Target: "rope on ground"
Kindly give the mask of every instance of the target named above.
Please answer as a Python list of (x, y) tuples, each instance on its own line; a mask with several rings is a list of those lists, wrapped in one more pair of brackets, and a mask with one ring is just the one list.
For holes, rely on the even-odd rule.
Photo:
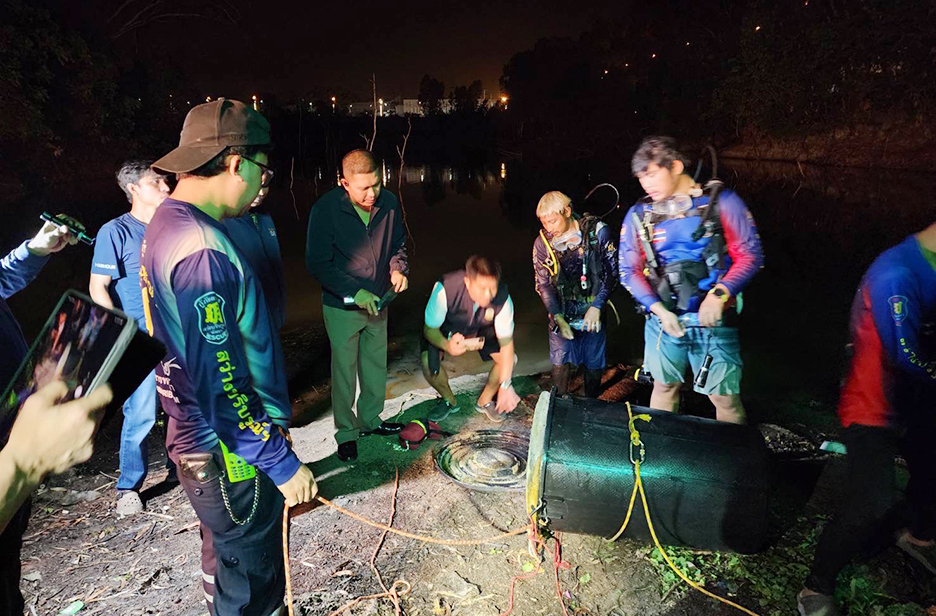
[(321, 496), (315, 496), (316, 500), (360, 522), (386, 531), (395, 534), (427, 543), (446, 545), (459, 545), (464, 546), (479, 545), (496, 542), (505, 538), (529, 532), (530, 524), (511, 531), (487, 538), (481, 539), (451, 540), (439, 539), (407, 532), (393, 528), (387, 525), (376, 522), (352, 512)]
[[(637, 419), (649, 422), (652, 418), (647, 414), (634, 416), (629, 401), (626, 405), (629, 417), (630, 443), (630, 460), (634, 467), (635, 473), (634, 487), (624, 522), (616, 534), (610, 540), (616, 541), (624, 532), (631, 518), (637, 494), (639, 493), (648, 527), (654, 543), (668, 565), (677, 575), (681, 579), (694, 589), (701, 593), (751, 616), (759, 616), (758, 614), (734, 602), (714, 594), (688, 578), (672, 561), (658, 539), (652, 522), (645, 491), (640, 474), (640, 467), (645, 457), (645, 450), (635, 423)], [(633, 455), (635, 451), (639, 452), (637, 456)], [(558, 568), (557, 570), (557, 588), (558, 586)]]
[[(513, 610), (515, 594), (515, 586), (517, 581), (530, 578), (535, 576), (542, 572), (541, 562), (537, 564), (535, 571), (526, 574), (513, 576), (511, 580), (509, 594), (509, 604), (507, 609), (497, 616), (509, 616)], [(531, 553), (534, 549), (537, 552), (546, 548), (545, 541), (537, 530), (531, 513), (529, 516), (530, 523), (528, 533), (528, 540), (530, 543)]]

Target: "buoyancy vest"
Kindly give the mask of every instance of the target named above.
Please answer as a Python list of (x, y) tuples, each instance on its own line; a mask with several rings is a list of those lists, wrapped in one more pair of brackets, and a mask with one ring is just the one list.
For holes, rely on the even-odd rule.
[(495, 297), (487, 307), (476, 309), (465, 284), (466, 271), (462, 269), (445, 274), (439, 281), (442, 285), (446, 295), (447, 307), (446, 317), (440, 328), (443, 335), (448, 336), (454, 333), (460, 333), (469, 338), (482, 330), (493, 326), (495, 317), (500, 313), (506, 303), (509, 296), (507, 285), (501, 281), (498, 285), (498, 291)]
[(701, 242), (706, 239), (699, 258), (673, 261), (662, 263), (657, 253), (654, 260), (647, 254), (647, 262), (656, 261), (657, 267), (648, 266), (646, 272), (648, 280), (668, 310), (687, 311), (694, 298), (706, 293), (699, 288), (700, 282), (724, 275), (727, 246), (718, 208), (719, 186), (709, 192), (709, 199), (701, 204), (694, 198), (692, 208), (675, 216), (656, 212), (649, 201), (644, 201), (636, 218), (650, 242), (641, 244), (644, 251), (653, 250), (654, 227), (667, 220), (699, 218), (691, 240)]
[(547, 260), (541, 264), (549, 273), (550, 284), (557, 289), (560, 300), (561, 308), (565, 313), (567, 303), (589, 303), (593, 301), (602, 283), (601, 269), (602, 265), (602, 251), (598, 236), (599, 218), (586, 213), (580, 217), (576, 217), (582, 236), (582, 243), (576, 248), (571, 250), (578, 252), (581, 262), (581, 269), (575, 272), (563, 270), (559, 256), (552, 246), (544, 231), (540, 229), (540, 236), (547, 253)]

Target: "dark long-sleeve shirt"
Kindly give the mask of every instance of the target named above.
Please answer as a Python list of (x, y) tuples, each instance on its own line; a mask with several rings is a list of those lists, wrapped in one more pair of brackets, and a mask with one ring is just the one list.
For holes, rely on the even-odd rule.
[(313, 206), (309, 221), (306, 250), (306, 263), (308, 271), (323, 286), (323, 301), (326, 306), (345, 308), (344, 297), (352, 297), (362, 288), (378, 296), (383, 296), (390, 288), (390, 275), (393, 270), (408, 275), (408, 265), (405, 244), (407, 238), (401, 209), (397, 197), (386, 189), (382, 189), (371, 211), (369, 223), (365, 225), (342, 187), (338, 187), (321, 197)]
[(180, 454), (205, 451), (216, 445), (219, 439), (231, 450), (267, 474), (278, 486), (292, 477), (301, 464), (276, 426), (287, 428), (291, 411), (281, 347), (260, 284), (243, 253), (233, 244), (223, 225), (188, 203), (168, 199), (159, 208), (147, 228), (141, 256), (140, 276), (149, 331), (167, 347), (167, 357), (156, 369), (157, 390), (171, 419), (167, 436), (168, 451), (176, 460)]
[(281, 330), (285, 322), (286, 312), (286, 298), (284, 274), (284, 268), (274, 223), (270, 215), (265, 213), (252, 212), (241, 217), (225, 219), (222, 222), (230, 238), (247, 260), (255, 274), (261, 283), (271, 319), (277, 331)]
[(910, 237), (900, 244), (882, 253), (865, 274), (852, 306), (851, 327), (854, 350), (849, 374), (842, 392), (838, 411), (843, 425), (860, 424), (880, 427), (905, 425), (917, 415), (924, 416), (932, 410), (932, 403), (936, 398), (936, 352), (924, 343), (924, 331), (936, 322), (936, 255), (929, 253), (930, 259), (915, 237)]

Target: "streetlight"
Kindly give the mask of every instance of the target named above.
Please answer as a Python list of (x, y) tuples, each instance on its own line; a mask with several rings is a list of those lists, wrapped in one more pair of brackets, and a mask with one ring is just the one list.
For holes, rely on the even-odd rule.
[(258, 110), (258, 99), (257, 95), (253, 95), (252, 98), (253, 103), (253, 107), (255, 111)]

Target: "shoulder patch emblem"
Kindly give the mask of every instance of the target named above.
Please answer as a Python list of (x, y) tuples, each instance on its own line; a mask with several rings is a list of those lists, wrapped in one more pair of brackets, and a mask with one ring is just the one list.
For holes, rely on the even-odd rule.
[(217, 345), (225, 343), (229, 336), (223, 313), (225, 302), (224, 298), (212, 291), (201, 296), (194, 302), (194, 306), (199, 316), (199, 329), (202, 336), (208, 343)]
[(494, 309), (490, 307), (488, 307), (485, 311), (484, 315), (484, 319), (487, 321), (493, 321), (495, 315), (494, 314)]
[(889, 297), (888, 301), (890, 308), (891, 315), (897, 326), (901, 326), (901, 323), (906, 319), (907, 300), (906, 296), (897, 295)]

